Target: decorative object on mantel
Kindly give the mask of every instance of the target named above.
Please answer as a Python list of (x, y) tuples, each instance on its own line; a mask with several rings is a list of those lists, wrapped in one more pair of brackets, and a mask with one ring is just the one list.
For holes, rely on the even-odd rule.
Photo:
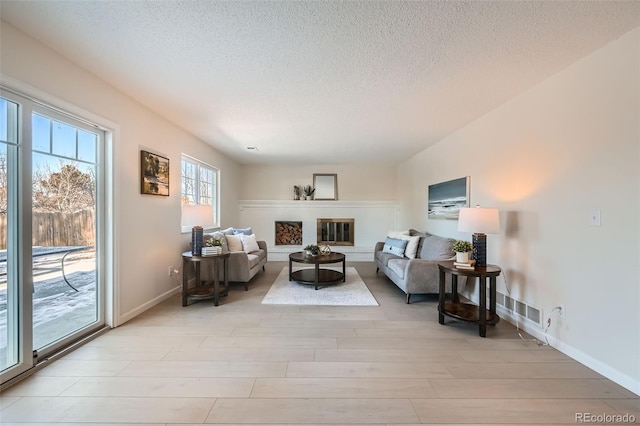
[(304, 247), (304, 251), (306, 256), (315, 256), (319, 254), (320, 250), (318, 246), (316, 245), (311, 244)]
[(468, 263), (470, 259), (470, 254), (473, 250), (473, 246), (470, 242), (461, 240), (456, 240), (452, 245), (452, 249), (456, 254), (456, 262), (463, 263)]
[(329, 245), (324, 245), (320, 246), (320, 253), (323, 255), (328, 255), (331, 253), (331, 249)]
[(428, 188), (428, 219), (458, 219), (460, 209), (469, 206), (469, 199), (470, 177), (465, 177), (430, 185)]
[(192, 226), (192, 256), (198, 256), (202, 255), (203, 239), (203, 229), (202, 225), (212, 224), (213, 220), (213, 209), (211, 205), (186, 205), (182, 207), (182, 211), (181, 226)]
[(306, 185), (305, 187), (304, 185), (303, 192), (306, 200), (311, 200), (313, 199), (313, 195), (315, 191), (315, 187), (314, 189), (311, 185)]
[(301, 190), (300, 186), (296, 185), (294, 185), (293, 188), (294, 196), (294, 200), (300, 200), (301, 194)]
[(316, 190), (315, 196), (315, 200), (338, 200), (337, 174), (313, 174), (313, 183)]
[(463, 232), (473, 232), (472, 240), (473, 242), (473, 258), (476, 262), (476, 266), (481, 267), (486, 267), (486, 233), (499, 233), (499, 214), (497, 209), (489, 208), (481, 208), (477, 206), (474, 208), (464, 208), (460, 209), (460, 213), (457, 230)]

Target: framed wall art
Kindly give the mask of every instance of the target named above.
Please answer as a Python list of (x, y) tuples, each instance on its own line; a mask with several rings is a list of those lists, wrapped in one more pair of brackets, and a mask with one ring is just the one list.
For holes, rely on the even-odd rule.
[(143, 150), (142, 149), (140, 154), (141, 160), (141, 193), (145, 194), (165, 196), (169, 196), (169, 159)]
[(470, 179), (468, 176), (431, 185), (428, 188), (428, 219), (450, 219), (457, 220), (459, 215), (460, 208), (469, 206), (470, 184)]
[(313, 174), (313, 179), (315, 191), (315, 200), (338, 200), (337, 174)]

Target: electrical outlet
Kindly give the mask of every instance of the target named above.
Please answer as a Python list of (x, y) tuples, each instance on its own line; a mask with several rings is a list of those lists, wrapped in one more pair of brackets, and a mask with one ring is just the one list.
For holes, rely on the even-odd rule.
[(563, 304), (562, 304), (558, 306), (558, 317), (564, 319), (566, 319), (566, 306)]
[(173, 266), (169, 266), (168, 269), (168, 276), (171, 277), (175, 271)]

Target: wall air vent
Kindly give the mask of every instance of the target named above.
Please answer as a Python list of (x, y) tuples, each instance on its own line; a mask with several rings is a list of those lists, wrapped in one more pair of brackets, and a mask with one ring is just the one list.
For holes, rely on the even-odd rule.
[(522, 301), (513, 298), (500, 292), (497, 292), (496, 303), (502, 306), (513, 314), (511, 315), (517, 316), (524, 320), (542, 327), (543, 318), (541, 309), (528, 304)]

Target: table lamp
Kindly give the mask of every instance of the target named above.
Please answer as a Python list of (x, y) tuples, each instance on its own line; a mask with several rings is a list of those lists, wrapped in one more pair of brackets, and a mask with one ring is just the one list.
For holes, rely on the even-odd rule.
[(486, 234), (490, 233), (492, 234), (499, 233), (499, 215), (497, 209), (489, 208), (481, 208), (478, 206), (474, 208), (461, 208), (459, 212), (458, 226), (457, 230), (463, 232), (472, 232), (473, 254), (473, 258), (476, 262), (475, 265), (479, 267), (486, 267)]
[(211, 205), (185, 205), (182, 209), (182, 213), (181, 226), (192, 226), (192, 255), (199, 256), (202, 254), (203, 240), (203, 225), (213, 223), (213, 210)]

